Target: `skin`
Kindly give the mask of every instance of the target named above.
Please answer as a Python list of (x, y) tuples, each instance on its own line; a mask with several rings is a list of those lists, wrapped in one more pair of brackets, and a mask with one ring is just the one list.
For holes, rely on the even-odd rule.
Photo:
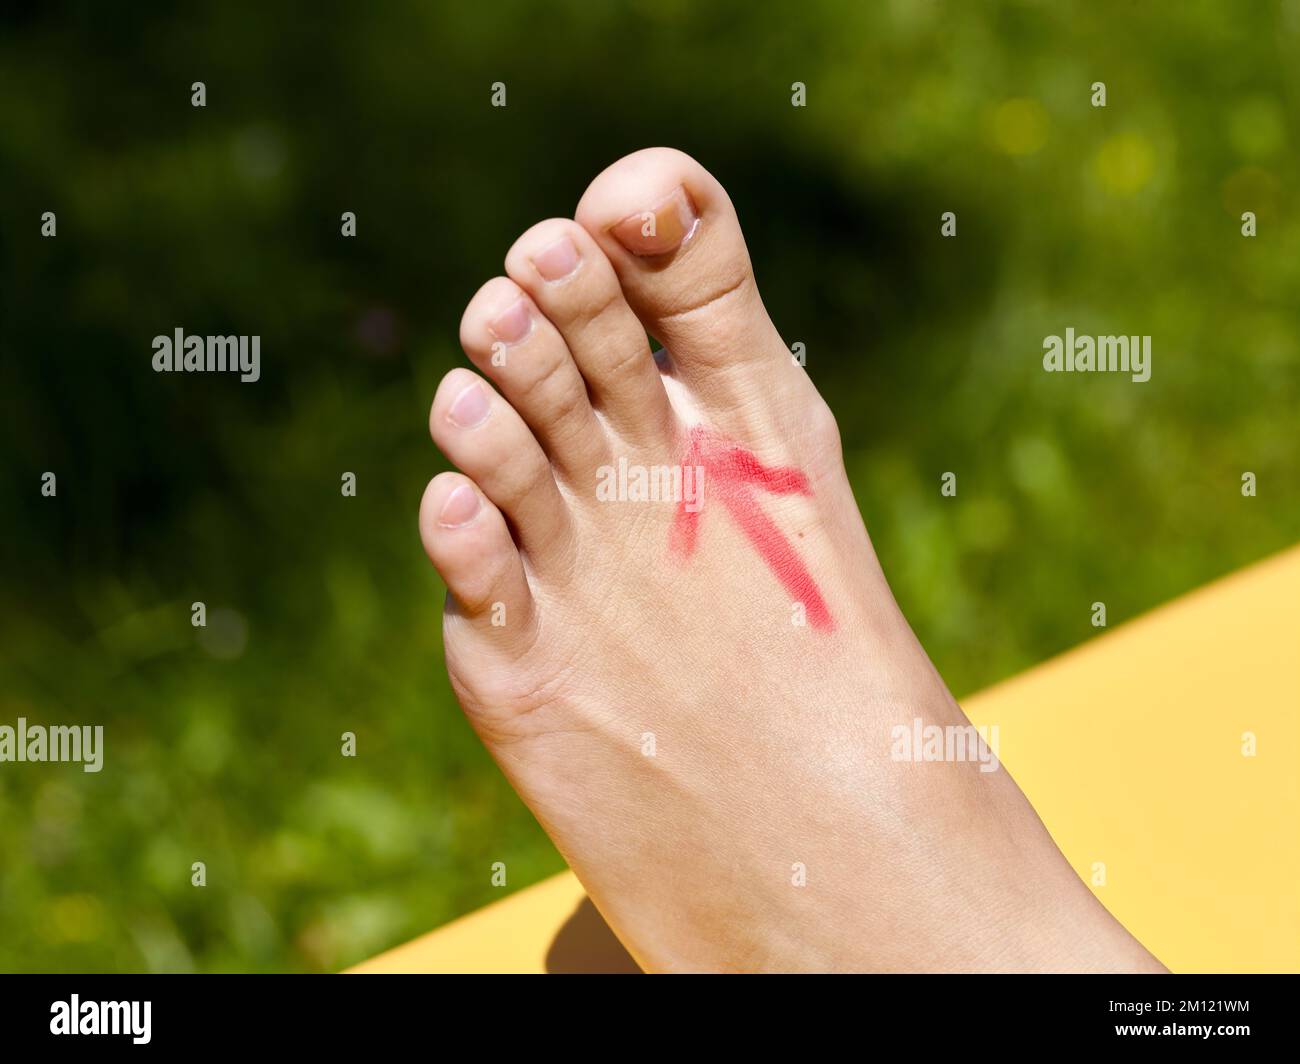
[[(428, 485), (419, 513), (422, 542), (450, 592), (443, 620), (448, 674), (468, 718), (638, 963), (650, 971), (1162, 971), (1160, 965), (1112, 918), (1073, 872), (1005, 768), (983, 773), (973, 761), (912, 762), (890, 758), (892, 730), (902, 724), (968, 724), (900, 613), (880, 568), (844, 472), (835, 420), (765, 313), (735, 212), (722, 186), (689, 156), (653, 148), (621, 159), (592, 181), (572, 219), (554, 218), (530, 227), (506, 254), (505, 276), (488, 281), (467, 305), (460, 332), (465, 352), (491, 383), (462, 368), (444, 377), (431, 408), (431, 436), (462, 473), (442, 473)], [(706, 465), (704, 507), (691, 519), (671, 503), (598, 501), (595, 488), (601, 466), (684, 462)], [(672, 354), (656, 363), (645, 338), (647, 330)]]

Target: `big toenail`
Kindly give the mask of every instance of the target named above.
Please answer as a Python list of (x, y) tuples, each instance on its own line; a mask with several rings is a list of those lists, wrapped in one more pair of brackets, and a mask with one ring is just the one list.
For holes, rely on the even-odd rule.
[(469, 385), (456, 397), (448, 411), (448, 417), (453, 423), (462, 428), (473, 428), (485, 420), (489, 411), (489, 402), (487, 394), (479, 382), (475, 381)]
[(445, 527), (459, 527), (468, 523), (478, 514), (480, 507), (480, 499), (474, 488), (467, 484), (461, 484), (446, 498), (439, 515), (439, 524)]
[(651, 256), (665, 254), (678, 248), (695, 232), (699, 219), (694, 205), (684, 187), (680, 186), (655, 205), (643, 211), (628, 217), (610, 228), (610, 232), (633, 254), (639, 256)]
[(574, 272), (580, 263), (580, 255), (574, 243), (567, 235), (547, 246), (532, 259), (533, 265), (544, 280), (551, 282), (562, 280)]
[(532, 317), (526, 299), (520, 298), (508, 309), (498, 315), (489, 325), (489, 329), (498, 340), (508, 344), (513, 344), (524, 338), (531, 331)]

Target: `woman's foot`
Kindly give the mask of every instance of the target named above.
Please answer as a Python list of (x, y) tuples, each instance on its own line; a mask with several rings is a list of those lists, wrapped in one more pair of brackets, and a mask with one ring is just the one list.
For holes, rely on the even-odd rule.
[[(1102, 907), (1072, 871), (1012, 779), (978, 747), (959, 760), (904, 759), (900, 744), (920, 726), (970, 727), (896, 607), (851, 494), (833, 416), (766, 316), (732, 204), (720, 184), (689, 156), (655, 148), (620, 159), (591, 183), (575, 217), (537, 223), (508, 252), (505, 271), (472, 298), (460, 328), (465, 351), (495, 387), (464, 368), (448, 373), (433, 402), (432, 438), (465, 474), (443, 473), (428, 486), (420, 511), (421, 538), (450, 591), (444, 622), (448, 672), (468, 718), (632, 954), (648, 970), (1160, 970), (1160, 966)], [(669, 354), (652, 357), (647, 330)]]

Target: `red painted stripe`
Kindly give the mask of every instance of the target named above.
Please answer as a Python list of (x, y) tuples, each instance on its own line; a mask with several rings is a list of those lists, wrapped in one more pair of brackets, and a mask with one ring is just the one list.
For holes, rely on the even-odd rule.
[(834, 622), (820, 590), (795, 550), (754, 498), (755, 486), (775, 494), (812, 494), (806, 475), (792, 467), (767, 467), (751, 452), (698, 425), (691, 430), (683, 466), (704, 469), (704, 492), (699, 510), (692, 512), (680, 501), (670, 537), (670, 547), (679, 557), (690, 558), (697, 544), (699, 524), (704, 500), (711, 496), (719, 500), (793, 599), (804, 604), (808, 621), (817, 629), (834, 630)]

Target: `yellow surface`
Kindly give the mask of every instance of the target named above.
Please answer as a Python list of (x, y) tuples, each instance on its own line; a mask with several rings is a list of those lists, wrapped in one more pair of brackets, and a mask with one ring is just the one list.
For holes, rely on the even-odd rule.
[[(963, 702), (974, 724), (999, 725), (1001, 759), (1019, 782), (1077, 872), (1090, 884), (1103, 864), (1105, 884), (1091, 886), (1103, 903), (1174, 972), (1300, 972), (1300, 548), (1294, 548), (1178, 600)], [(570, 873), (564, 873), (360, 965), (361, 972), (520, 972), (625, 970), (630, 963)], [(1256, 755), (1243, 756), (1244, 733), (1255, 736)]]
[(409, 973), (413, 972), (508, 973), (546, 973), (546, 960), (559, 930), (585, 899), (585, 892), (573, 873), (566, 872), (525, 889), (358, 966), (355, 972)]

